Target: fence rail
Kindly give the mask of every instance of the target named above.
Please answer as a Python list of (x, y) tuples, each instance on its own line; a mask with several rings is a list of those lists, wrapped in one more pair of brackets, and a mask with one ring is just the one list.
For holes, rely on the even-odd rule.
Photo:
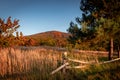
[[(98, 64), (98, 65), (111, 63), (117, 61), (119, 61), (120, 59), (120, 58), (115, 59), (108, 61), (100, 62), (96, 61), (95, 63), (95, 61), (91, 61), (87, 62), (74, 59), (71, 59), (67, 57), (67, 53), (66, 51), (63, 55), (64, 57), (63, 58), (64, 64), (59, 67), (51, 72), (52, 75), (59, 71), (63, 69), (67, 69), (76, 68), (77, 69), (78, 68), (82, 69), (88, 66), (89, 65), (94, 65)], [(69, 62), (71, 61), (76, 63), (83, 64), (79, 66), (71, 66)]]

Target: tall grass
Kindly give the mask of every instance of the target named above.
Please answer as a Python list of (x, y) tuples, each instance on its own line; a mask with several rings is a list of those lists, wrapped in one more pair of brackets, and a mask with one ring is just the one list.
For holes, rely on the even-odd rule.
[[(0, 52), (0, 76), (5, 77), (9, 76), (8, 75), (10, 76), (26, 74), (26, 73), (29, 74), (39, 74), (41, 80), (44, 77), (42, 76), (46, 76), (44, 75), (48, 76), (52, 70), (58, 67), (61, 62), (61, 52), (58, 53), (57, 51), (49, 50), (42, 48), (38, 48), (33, 50), (31, 49), (23, 49), (25, 50), (21, 49), (8, 48), (2, 49)], [(59, 61), (59, 65), (58, 63)]]
[[(26, 48), (5, 48), (0, 50), (0, 80), (71, 80), (80, 79), (84, 80), (88, 74), (88, 73), (93, 72), (94, 72), (98, 69), (100, 70), (101, 68), (96, 67), (98, 68), (93, 69), (90, 67), (91, 70), (85, 71), (88, 69), (84, 70), (79, 70), (81, 69), (76, 70), (74, 69), (68, 70), (64, 73), (61, 71), (60, 71), (53, 75), (50, 75), (50, 73), (58, 67), (62, 65), (63, 63), (63, 59), (62, 61), (63, 54), (65, 50), (61, 50), (41, 47), (42, 48), (32, 48), (34, 47), (29, 48), (25, 47)], [(68, 57), (74, 59), (76, 59), (84, 61), (99, 61), (98, 58), (101, 58), (97, 55), (85, 54), (80, 53), (68, 52)], [(90, 76), (89, 79), (91, 76), (90, 74)]]

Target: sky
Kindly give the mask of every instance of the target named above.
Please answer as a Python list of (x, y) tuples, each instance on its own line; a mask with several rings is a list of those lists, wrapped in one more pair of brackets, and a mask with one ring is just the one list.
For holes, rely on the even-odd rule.
[(79, 7), (80, 5), (80, 0), (0, 0), (0, 18), (5, 19), (7, 19), (10, 15), (14, 21), (14, 19), (19, 19), (20, 28), (17, 30), (23, 32), (23, 35), (30, 35), (42, 32), (54, 30), (58, 31), (67, 32), (66, 30), (69, 28), (69, 24), (72, 20), (74, 22), (76, 17), (80, 17), (81, 16), (81, 12)]

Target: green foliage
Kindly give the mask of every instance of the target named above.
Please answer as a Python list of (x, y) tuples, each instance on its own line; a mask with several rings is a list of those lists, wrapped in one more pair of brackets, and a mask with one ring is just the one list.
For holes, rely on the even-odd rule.
[(68, 41), (75, 46), (79, 46), (77, 45), (84, 43), (82, 42), (89, 40), (87, 39), (91, 40), (94, 36), (93, 34), (92, 36), (93, 32), (92, 30), (88, 28), (85, 22), (84, 23), (80, 23), (84, 26), (80, 28), (79, 28), (77, 24), (75, 24), (72, 22), (71, 21), (70, 26), (67, 31), (72, 35), (70, 37), (69, 35)]
[(118, 22), (117, 22), (113, 19), (109, 19), (101, 18), (98, 22), (99, 26), (97, 28), (96, 26), (97, 36), (101, 37), (105, 37), (107, 39), (108, 38), (115, 37), (116, 36), (116, 32), (117, 34), (120, 30), (119, 31), (120, 27), (120, 26)]
[[(111, 1), (105, 0), (81, 0), (81, 4), (80, 8), (83, 12), (83, 16), (82, 19), (78, 18), (77, 20), (79, 23), (83, 22), (87, 22), (89, 27), (92, 27), (94, 29), (93, 27), (98, 28), (94, 30), (96, 30), (96, 35), (98, 40), (100, 41), (101, 39), (104, 40), (102, 39), (106, 40), (106, 41), (111, 39), (112, 38), (118, 37), (117, 33), (118, 35), (120, 31), (120, 20), (119, 22), (120, 16), (119, 17), (120, 12), (119, 10), (120, 6), (120, 2), (117, 0), (109, 0)], [(91, 17), (91, 18), (88, 17), (92, 16)], [(104, 6), (101, 6), (102, 5)]]
[(39, 45), (46, 46), (54, 46), (61, 47), (65, 47), (67, 43), (67, 40), (66, 39), (62, 39), (62, 40), (59, 38), (45, 37), (47, 38), (42, 38), (38, 41), (39, 43)]
[[(72, 26), (70, 22), (70, 28), (69, 26), (68, 32), (71, 33), (72, 37), (71, 35), (68, 40), (69, 40), (70, 43), (74, 44), (76, 48), (78, 48), (82, 49), (82, 47), (85, 48), (90, 49), (94, 49), (98, 50), (102, 48), (107, 50), (109, 46), (109, 42), (113, 37), (115, 43), (117, 39), (119, 43), (119, 40), (117, 38), (120, 38), (119, 36), (120, 32), (120, 15), (119, 17), (120, 12), (119, 10), (120, 6), (120, 2), (117, 0), (110, 0), (112, 1), (106, 0), (81, 0), (80, 4), (80, 8), (83, 13), (82, 14), (82, 18), (77, 17), (76, 20), (77, 23), (80, 24), (80, 28), (78, 28), (78, 25), (73, 23), (72, 22)], [(101, 6), (102, 5), (104, 6)]]
[(40, 45), (53, 46), (55, 46), (56, 42), (54, 39), (50, 38), (44, 38), (46, 39), (41, 39), (39, 42)]

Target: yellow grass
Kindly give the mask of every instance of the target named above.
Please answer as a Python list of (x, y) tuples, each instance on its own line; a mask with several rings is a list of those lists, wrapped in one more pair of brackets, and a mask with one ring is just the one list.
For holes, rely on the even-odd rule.
[[(47, 79), (49, 77), (52, 79), (50, 75), (50, 73), (58, 67), (62, 65), (63, 63), (63, 59), (62, 61), (64, 50), (61, 50), (61, 51), (57, 49), (46, 48), (42, 47), (38, 48), (39, 47), (33, 48), (35, 47), (28, 47), (30, 48), (24, 47), (26, 48), (5, 48), (0, 50), (0, 78), (3, 77), (7, 77), (8, 75), (13, 77), (14, 75), (18, 75), (25, 74), (32, 75), (32, 77), (34, 77), (33, 73), (34, 74), (38, 76), (40, 80)], [(96, 61), (98, 57), (99, 56), (93, 55), (83, 54), (80, 53), (68, 52), (68, 57), (72, 59), (76, 59), (84, 61), (89, 61), (93, 60)], [(32, 80), (38, 80), (36, 79), (34, 79), (32, 78)], [(72, 64), (75, 65), (77, 64)], [(63, 74), (59, 75), (60, 76)], [(15, 79), (18, 80), (20, 79)], [(25, 80), (24, 78), (23, 80)], [(57, 76), (56, 77), (57, 79)]]
[(49, 72), (54, 68), (56, 68), (58, 64), (58, 61), (61, 61), (61, 52), (59, 52), (59, 55), (57, 51), (49, 50), (43, 48), (39, 48), (32, 50), (25, 50), (10, 48), (4, 48), (6, 49), (2, 49), (0, 52), (0, 74), (1, 76), (14, 74), (23, 73), (29, 72), (35, 69), (39, 70), (40, 72), (45, 71), (47, 70), (43, 70), (47, 68), (46, 67), (48, 68), (49, 65), (49, 68), (52, 68), (48, 70), (51, 70), (47, 72)]

